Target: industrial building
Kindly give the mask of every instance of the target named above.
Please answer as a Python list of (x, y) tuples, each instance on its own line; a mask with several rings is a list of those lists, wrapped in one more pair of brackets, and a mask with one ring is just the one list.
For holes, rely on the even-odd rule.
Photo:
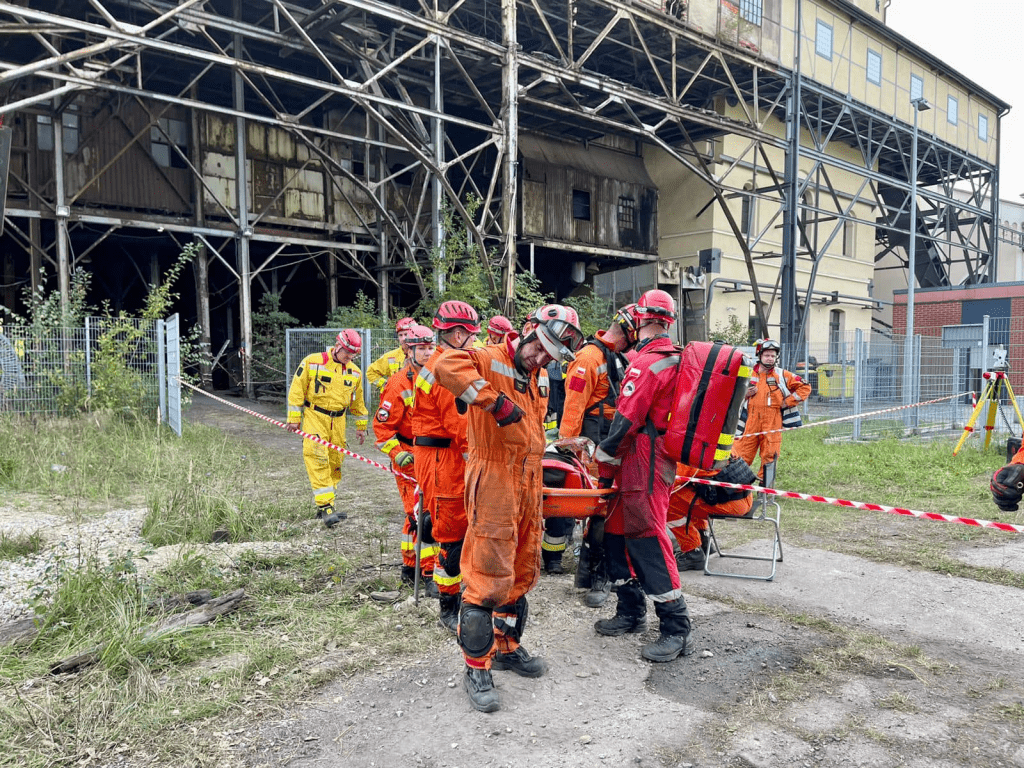
[(497, 294), (509, 297), (516, 270), (532, 270), (559, 298), (590, 283), (626, 296), (613, 274), (678, 290), (685, 311), (682, 338), (705, 337), (735, 314), (756, 334), (769, 333), (792, 345), (856, 327), (889, 330), (875, 264), (907, 274), (911, 244), (919, 287), (949, 285), (953, 275), (981, 284), (997, 273), (999, 122), (1010, 106), (885, 25), (883, 4), (875, 0), (444, 0), (181, 0), (22, 0), (0, 2), (2, 117), (10, 147), (4, 216), (1, 302), (15, 308), (20, 286), (37, 284), (44, 269), (66, 297), (73, 269), (92, 271), (94, 291), (117, 307), (130, 306), (189, 240), (203, 243), (181, 311), (199, 325), (212, 356), (251, 347), (251, 311), (261, 293), (281, 292), (283, 305), (313, 324), (363, 287), (384, 312), (414, 303), (426, 288), (419, 268), (442, 240), (443, 206), (462, 218)]

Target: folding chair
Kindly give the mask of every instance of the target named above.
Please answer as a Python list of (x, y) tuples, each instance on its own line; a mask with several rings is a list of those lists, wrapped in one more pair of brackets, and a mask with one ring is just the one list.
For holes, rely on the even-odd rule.
[[(775, 578), (777, 564), (783, 560), (782, 546), (780, 532), (780, 505), (771, 494), (759, 494), (748, 516), (710, 515), (708, 519), (708, 532), (709, 546), (705, 552), (704, 573), (708, 575), (771, 581)], [(715, 523), (721, 521), (750, 522), (770, 525), (773, 537), (771, 555), (745, 555), (724, 553), (715, 533)], [(717, 557), (766, 562), (772, 565), (767, 575), (743, 573), (711, 569), (712, 549), (716, 549)], [(764, 466), (764, 480), (763, 487), (774, 488), (776, 460)]]

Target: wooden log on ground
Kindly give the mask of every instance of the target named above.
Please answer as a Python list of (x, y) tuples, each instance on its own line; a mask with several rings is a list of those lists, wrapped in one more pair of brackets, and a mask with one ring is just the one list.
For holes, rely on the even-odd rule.
[[(144, 639), (152, 639), (185, 629), (203, 625), (211, 622), (218, 617), (236, 610), (245, 596), (244, 589), (240, 589), (210, 601), (188, 612), (167, 617), (149, 629), (144, 635)], [(64, 659), (50, 666), (50, 674), (63, 674), (72, 672), (94, 663), (99, 659), (106, 645)]]
[(38, 635), (38, 621), (37, 617), (29, 617), (31, 618), (21, 619), (1, 625), (0, 626), (0, 646), (23, 644), (30, 642)]

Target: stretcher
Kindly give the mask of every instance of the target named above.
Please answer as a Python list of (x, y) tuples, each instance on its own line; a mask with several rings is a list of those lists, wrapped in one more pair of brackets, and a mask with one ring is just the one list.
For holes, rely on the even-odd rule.
[(588, 470), (587, 463), (593, 451), (593, 442), (581, 437), (556, 440), (547, 449), (542, 460), (543, 480), (543, 514), (545, 518), (553, 517), (582, 519), (595, 516), (604, 517), (606, 513), (607, 501), (614, 490), (597, 488), (595, 480)]

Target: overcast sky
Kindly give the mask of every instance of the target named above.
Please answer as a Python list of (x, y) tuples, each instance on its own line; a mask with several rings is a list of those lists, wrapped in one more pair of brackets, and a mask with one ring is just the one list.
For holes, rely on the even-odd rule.
[(885, 22), (893, 29), (929, 51), (951, 67), (1013, 107), (1001, 122), (1002, 129), (999, 195), (1001, 199), (1022, 203), (1020, 195), (1024, 192), (1024, 75), (1019, 64), (1024, 46), (1024, 0), (971, 0), (967, 2), (952, 0), (891, 0)]

